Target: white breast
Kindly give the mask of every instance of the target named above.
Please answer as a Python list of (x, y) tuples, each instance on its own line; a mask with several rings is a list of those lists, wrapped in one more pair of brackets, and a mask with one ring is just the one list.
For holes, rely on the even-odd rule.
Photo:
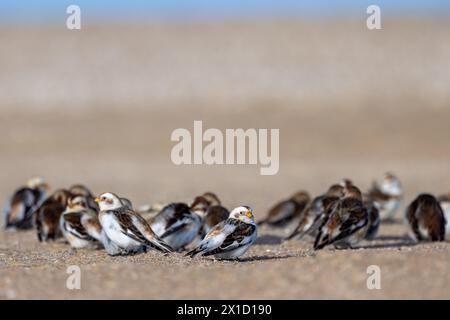
[(109, 239), (120, 247), (125, 249), (129, 249), (136, 248), (143, 245), (123, 233), (119, 224), (115, 218), (112, 214), (104, 214), (100, 216), (100, 222), (102, 227)]

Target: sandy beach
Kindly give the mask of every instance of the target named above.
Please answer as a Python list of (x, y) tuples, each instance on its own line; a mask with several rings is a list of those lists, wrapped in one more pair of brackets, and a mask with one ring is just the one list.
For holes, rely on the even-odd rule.
[[(281, 243), (288, 230), (260, 229), (258, 241), (238, 263), (189, 258), (177, 253), (165, 257), (156, 252), (126, 257), (111, 257), (101, 250), (73, 250), (61, 241), (45, 244), (38, 243), (35, 231), (15, 233), (0, 231), (0, 299), (123, 299), (432, 299), (450, 299), (450, 242), (413, 244), (409, 241), (403, 219), (404, 208), (421, 191), (438, 195), (450, 192), (450, 150), (448, 146), (450, 110), (450, 42), (450, 26), (447, 21), (387, 21), (379, 33), (369, 33), (361, 21), (304, 22), (300, 21), (269, 21), (249, 23), (158, 24), (114, 26), (88, 26), (77, 34), (53, 26), (25, 27), (5, 26), (1, 28), (0, 72), (0, 196), (2, 203), (32, 175), (43, 175), (54, 189), (82, 182), (97, 193), (112, 191), (127, 197), (137, 205), (156, 202), (187, 201), (206, 191), (215, 191), (228, 208), (244, 204), (253, 206), (257, 220), (262, 218), (274, 203), (302, 188), (317, 196), (342, 177), (350, 178), (364, 191), (387, 171), (395, 172), (404, 184), (405, 198), (395, 223), (382, 224), (376, 241), (361, 242), (356, 249), (312, 251), (311, 239)], [(202, 120), (205, 128), (280, 128), (280, 170), (276, 176), (260, 176), (258, 165), (174, 165), (170, 159), (172, 131), (178, 128), (192, 129), (194, 120)], [(67, 269), (71, 264), (81, 267), (81, 290), (66, 289)], [(366, 284), (370, 264), (381, 268), (381, 290), (369, 290)]]

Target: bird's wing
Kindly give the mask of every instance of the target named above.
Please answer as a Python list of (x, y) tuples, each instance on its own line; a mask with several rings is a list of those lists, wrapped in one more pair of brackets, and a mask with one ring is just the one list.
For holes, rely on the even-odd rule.
[(229, 215), (229, 210), (222, 206), (218, 205), (214, 206), (212, 206), (208, 208), (205, 219), (205, 223), (210, 224), (208, 225), (214, 226), (227, 219)]
[(267, 218), (266, 221), (270, 223), (275, 223), (280, 222), (290, 217), (294, 214), (296, 210), (296, 206), (293, 200), (287, 200), (282, 202), (281, 202), (275, 206), (270, 210)]
[(69, 213), (65, 213), (62, 218), (63, 218), (64, 223), (63, 224), (64, 229), (68, 232), (81, 239), (90, 240), (94, 240), (94, 238), (89, 235), (86, 230), (81, 221), (83, 213), (81, 212), (71, 212)]
[(238, 248), (247, 244), (252, 241), (254, 232), (255, 232), (256, 228), (254, 225), (248, 224), (241, 222), (236, 226), (235, 230), (226, 237), (220, 246), (212, 250), (209, 250), (204, 254), (205, 256), (212, 255), (229, 251), (234, 250)]
[[(169, 236), (178, 231), (190, 225), (194, 222), (195, 222), (196, 217), (192, 215), (195, 215), (193, 214), (187, 214), (182, 216), (179, 220), (173, 223), (166, 229), (164, 233), (160, 235), (160, 238), (163, 239), (168, 236)], [(198, 221), (200, 224), (200, 218), (199, 216)]]
[(217, 248), (221, 246), (224, 241), (236, 228), (237, 224), (234, 219), (228, 219), (223, 221), (212, 228), (203, 239), (197, 247), (190, 251), (186, 254), (192, 257), (202, 252), (206, 252)]
[(142, 244), (146, 244), (147, 240), (134, 224), (133, 221), (131, 211), (127, 209), (121, 210), (113, 210), (108, 212), (113, 214), (120, 227), (120, 231), (134, 240)]
[(174, 250), (171, 247), (159, 238), (152, 230), (150, 226), (146, 220), (141, 216), (135, 212), (124, 207), (120, 209), (113, 212), (118, 222), (121, 227), (123, 233), (143, 245), (149, 246), (157, 249), (163, 252), (170, 252)]
[(94, 212), (86, 212), (81, 218), (81, 223), (89, 235), (99, 241), (101, 241), (101, 234), (102, 228), (97, 216)]

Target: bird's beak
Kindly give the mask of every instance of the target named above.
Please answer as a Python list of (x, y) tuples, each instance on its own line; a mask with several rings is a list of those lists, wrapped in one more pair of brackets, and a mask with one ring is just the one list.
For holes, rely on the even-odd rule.
[(246, 215), (248, 218), (252, 218), (253, 217), (252, 212), (248, 211), (246, 214)]
[(96, 199), (95, 197), (95, 202), (98, 203), (102, 202), (101, 201), (101, 199), (97, 197)]
[(68, 205), (69, 209), (75, 208), (74, 207), (74, 205), (72, 203), (68, 203)]

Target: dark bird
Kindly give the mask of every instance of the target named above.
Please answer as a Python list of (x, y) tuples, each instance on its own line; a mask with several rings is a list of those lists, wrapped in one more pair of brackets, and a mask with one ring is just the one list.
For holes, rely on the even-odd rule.
[(267, 224), (274, 227), (284, 227), (295, 219), (301, 216), (301, 215), (310, 202), (311, 200), (310, 195), (305, 191), (301, 191), (296, 193), (289, 198), (278, 203), (275, 206), (271, 208), (266, 218), (258, 222), (258, 226), (259, 225)]
[(97, 212), (99, 212), (99, 207), (97, 203), (95, 201), (95, 197), (91, 190), (85, 186), (81, 184), (75, 184), (77, 185), (72, 185), (69, 189), (70, 194), (71, 193), (72, 197), (81, 196), (85, 198), (87, 202), (88, 207)]
[(406, 218), (410, 227), (410, 237), (416, 241), (443, 241), (445, 237), (446, 220), (442, 209), (437, 200), (433, 195), (427, 194), (421, 194), (406, 208)]
[(48, 191), (49, 187), (43, 178), (38, 177), (28, 180), (25, 186), (19, 189), (12, 195), (7, 203), (6, 203), (4, 211), (4, 225), (5, 229), (20, 230), (31, 229), (33, 226), (33, 217), (36, 211), (44, 200), (46, 192)]
[(307, 207), (304, 211), (300, 218), (299, 224), (289, 236), (285, 240), (291, 239), (295, 237), (299, 239), (308, 234), (314, 236), (319, 228), (327, 219), (334, 204), (344, 195), (344, 191), (345, 187), (340, 184), (335, 184), (328, 189), (326, 193), (313, 199), (313, 200)]
[(68, 200), (71, 196), (70, 191), (63, 189), (59, 189), (53, 193), (50, 197), (46, 199), (37, 211), (35, 218), (35, 222), (37, 230), (37, 235), (40, 242), (45, 241), (54, 240), (62, 236), (60, 228), (59, 229), (61, 215), (65, 210)]
[(352, 248), (355, 244), (364, 239), (367, 230), (365, 228), (368, 222), (368, 215), (362, 200), (362, 195), (359, 189), (355, 186), (351, 186), (344, 189), (344, 194), (342, 198), (335, 202), (327, 219), (323, 223), (320, 228), (314, 244), (314, 249), (319, 250), (331, 244), (338, 248)]

